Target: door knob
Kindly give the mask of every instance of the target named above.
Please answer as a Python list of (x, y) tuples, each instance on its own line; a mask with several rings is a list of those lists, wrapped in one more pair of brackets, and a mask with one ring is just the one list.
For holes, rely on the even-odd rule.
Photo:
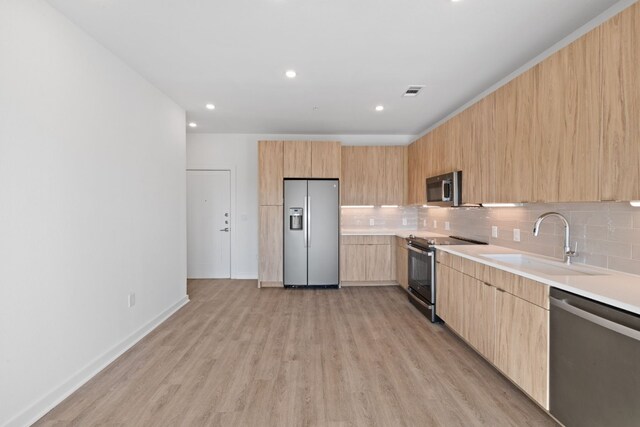
[(225, 227), (227, 228), (220, 229), (219, 231), (229, 232), (229, 227)]

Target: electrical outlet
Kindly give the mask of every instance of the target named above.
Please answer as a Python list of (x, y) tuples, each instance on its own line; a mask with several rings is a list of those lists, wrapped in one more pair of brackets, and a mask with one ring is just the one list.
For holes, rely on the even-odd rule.
[(423, 227), (425, 227), (426, 229), (427, 225), (427, 221), (425, 218), (423, 221)]
[(449, 221), (445, 221), (445, 230), (450, 230), (450, 223)]
[(407, 218), (402, 218), (402, 225), (405, 226), (408, 224)]
[(128, 307), (130, 308), (134, 306), (135, 306), (136, 300), (136, 298), (135, 293), (130, 293), (128, 296)]
[(520, 242), (521, 238), (520, 237), (520, 229), (513, 229), (513, 240), (517, 242)]
[(375, 220), (374, 218), (370, 218), (369, 220), (369, 224), (370, 226), (374, 226), (375, 224)]
[(433, 220), (433, 228), (436, 229), (437, 227), (437, 220)]
[(492, 231), (492, 238), (498, 238), (498, 228), (497, 226), (493, 226), (491, 227)]

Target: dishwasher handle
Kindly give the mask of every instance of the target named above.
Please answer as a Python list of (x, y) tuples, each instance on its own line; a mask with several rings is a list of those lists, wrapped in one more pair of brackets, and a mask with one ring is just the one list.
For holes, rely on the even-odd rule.
[(570, 313), (585, 320), (635, 340), (640, 342), (640, 331), (613, 321), (607, 319), (572, 305), (565, 299), (561, 299), (550, 297), (550, 302), (552, 306)]

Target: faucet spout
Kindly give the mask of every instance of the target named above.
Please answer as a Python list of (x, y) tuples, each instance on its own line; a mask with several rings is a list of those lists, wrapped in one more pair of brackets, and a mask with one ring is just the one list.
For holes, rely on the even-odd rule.
[(564, 261), (567, 265), (571, 265), (571, 258), (577, 255), (576, 251), (572, 251), (570, 245), (570, 226), (566, 218), (562, 214), (555, 212), (548, 212), (541, 215), (536, 221), (534, 225), (533, 231), (533, 235), (537, 237), (540, 230), (540, 226), (544, 220), (550, 217), (556, 217), (560, 219), (564, 224), (565, 229), (564, 248)]

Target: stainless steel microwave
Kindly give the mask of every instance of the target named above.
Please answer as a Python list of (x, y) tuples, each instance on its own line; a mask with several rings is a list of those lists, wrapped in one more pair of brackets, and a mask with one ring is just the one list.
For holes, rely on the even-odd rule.
[(461, 195), (462, 189), (462, 172), (460, 171), (453, 172), (433, 177), (427, 178), (426, 183), (426, 197), (427, 205), (451, 207), (457, 207), (462, 205), (462, 199)]

